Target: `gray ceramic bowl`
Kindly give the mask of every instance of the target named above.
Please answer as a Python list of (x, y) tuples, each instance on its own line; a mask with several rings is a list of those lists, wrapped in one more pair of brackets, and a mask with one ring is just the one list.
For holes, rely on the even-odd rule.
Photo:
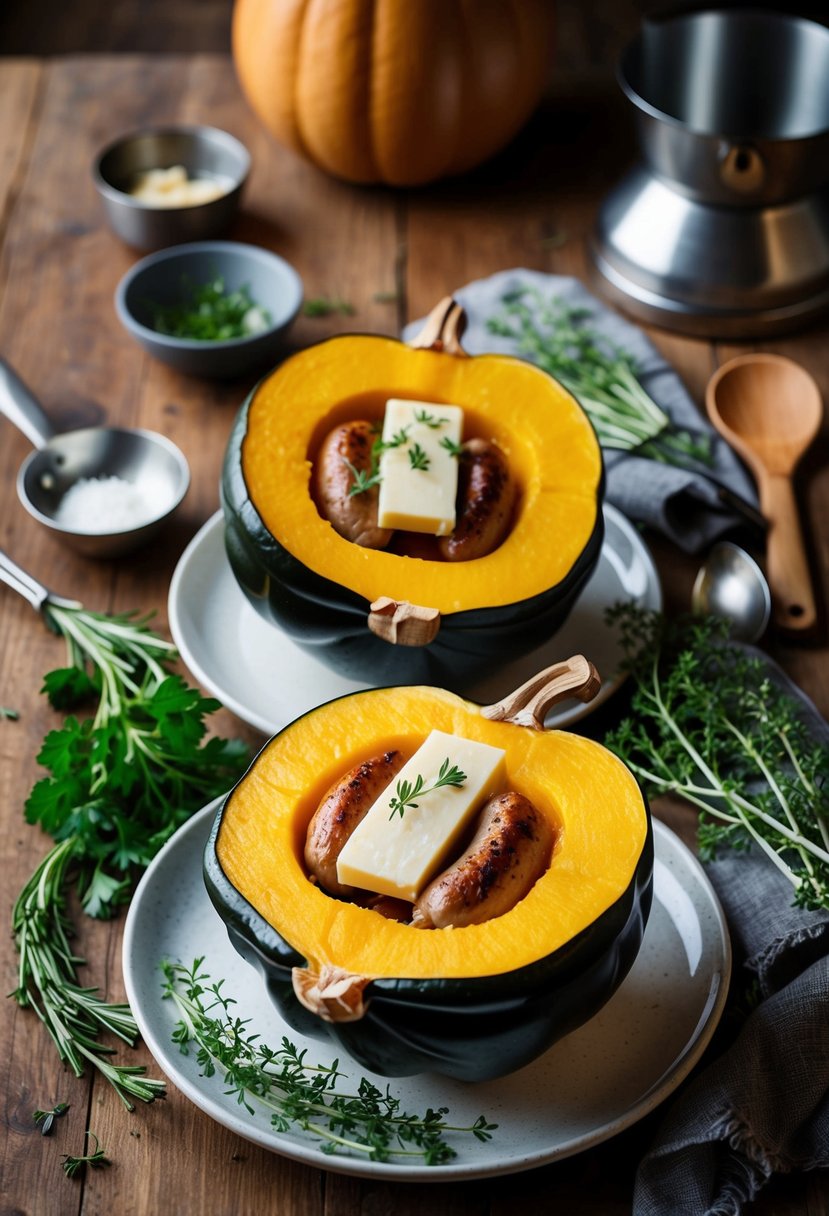
[[(260, 247), (232, 242), (211, 241), (181, 245), (154, 253), (137, 262), (120, 281), (115, 294), (116, 314), (129, 333), (152, 355), (184, 373), (211, 378), (232, 378), (265, 369), (279, 357), (287, 331), (299, 311), (303, 294), (302, 282), (296, 271), (282, 258)], [(204, 341), (165, 335), (152, 328), (153, 306), (180, 303), (185, 296), (187, 284), (203, 284), (220, 275), (228, 292), (247, 286), (254, 303), (269, 313), (269, 327), (251, 336), (220, 341)]]
[[(169, 128), (144, 130), (122, 137), (99, 152), (92, 166), (93, 179), (112, 229), (125, 243), (145, 251), (158, 249), (185, 241), (195, 241), (217, 236), (225, 231), (237, 213), (242, 190), (250, 168), (250, 155), (242, 143), (224, 131), (207, 126), (178, 126)], [(182, 207), (154, 207), (134, 198), (129, 194), (138, 174), (154, 169), (167, 169), (181, 164), (191, 178), (217, 178), (228, 189), (215, 200)]]

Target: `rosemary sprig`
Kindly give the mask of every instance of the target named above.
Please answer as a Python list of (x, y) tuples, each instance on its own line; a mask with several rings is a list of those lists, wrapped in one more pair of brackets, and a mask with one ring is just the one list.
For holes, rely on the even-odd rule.
[(409, 449), (408, 454), (411, 468), (415, 470), (427, 471), (430, 466), (430, 458), (420, 444), (415, 442), (413, 446)]
[(38, 759), (50, 774), (36, 783), (26, 804), (26, 819), (43, 827), (57, 842), (25, 884), (13, 906), (12, 929), (19, 956), (17, 987), (12, 995), (22, 1007), (34, 1009), (46, 1027), (61, 1058), (78, 1077), (91, 1064), (113, 1087), (130, 1111), (135, 1100), (150, 1102), (164, 1094), (164, 1082), (147, 1078), (143, 1067), (112, 1063), (113, 1048), (99, 1041), (106, 1031), (133, 1045), (139, 1029), (127, 1004), (108, 1002), (78, 982), (78, 969), (84, 962), (69, 945), (74, 929), (66, 906), (69, 889), (76, 884), (86, 914), (105, 918), (127, 899), (137, 877), (170, 836), (193, 812), (229, 787), (243, 769), (248, 751), (240, 742), (205, 738), (205, 716), (219, 705), (167, 670), (176, 653), (172, 644), (150, 631), (146, 619), (105, 615), (47, 601), (43, 611), (47, 624), (66, 639), (68, 666), (46, 674), (43, 688), (54, 708), (66, 709), (87, 700), (95, 706), (91, 717), (81, 721), (72, 714), (46, 736)]
[(444, 1138), (445, 1132), (472, 1134), (478, 1141), (488, 1141), (496, 1127), (482, 1116), (471, 1126), (457, 1127), (445, 1123), (446, 1108), (428, 1109), (422, 1117), (400, 1111), (400, 1101), (362, 1077), (355, 1093), (343, 1093), (338, 1084), (346, 1080), (336, 1060), (329, 1066), (308, 1063), (306, 1054), (284, 1037), (278, 1050), (270, 1049), (249, 1027), (249, 1020), (237, 1018), (232, 1010), (236, 1002), (223, 993), (224, 980), (213, 983), (203, 970), (204, 958), (196, 958), (191, 968), (169, 961), (162, 962), (164, 997), (174, 1002), (179, 1018), (171, 1036), (185, 1055), (194, 1047), (204, 1077), (221, 1072), (226, 1090), (254, 1118), (259, 1106), (270, 1112), (272, 1127), (281, 1134), (297, 1128), (318, 1137), (325, 1154), (361, 1155), (375, 1161), (422, 1159), (426, 1165), (440, 1165), (457, 1155)]
[(414, 799), (421, 798), (439, 788), (447, 786), (461, 787), (466, 781), (468, 776), (455, 765), (451, 767), (448, 756), (441, 765), (437, 778), (431, 786), (425, 786), (423, 774), (417, 774), (413, 782), (403, 779), (396, 783), (396, 795), (390, 799), (390, 821), (397, 813), (402, 820), (406, 809), (418, 809), (419, 803)]
[(77, 1157), (69, 1155), (63, 1155), (62, 1165), (67, 1177), (72, 1178), (85, 1171), (87, 1167), (98, 1168), (109, 1167), (111, 1163), (100, 1146), (97, 1136), (92, 1131), (87, 1131), (85, 1136), (95, 1143), (92, 1151), (86, 1155)]
[(794, 904), (807, 909), (829, 908), (829, 749), (812, 739), (800, 703), (773, 679), (763, 658), (727, 641), (723, 624), (710, 617), (669, 624), (660, 617), (626, 604), (610, 610), (609, 620), (620, 627), (620, 636), (636, 686), (632, 700), (632, 713), (605, 741), (630, 766), (650, 794), (676, 793), (700, 809), (699, 846), (702, 857), (709, 860), (721, 847), (743, 850), (755, 844), (794, 886)]
[(43, 1136), (49, 1135), (52, 1131), (55, 1119), (63, 1116), (70, 1108), (70, 1103), (61, 1102), (50, 1110), (46, 1111), (38, 1109), (33, 1112), (33, 1119), (36, 1125), (38, 1125)]
[(588, 308), (573, 308), (557, 298), (546, 299), (535, 290), (519, 289), (503, 296), (503, 313), (488, 320), (489, 332), (514, 340), (519, 354), (525, 356), (559, 380), (578, 400), (590, 418), (602, 446), (609, 449), (632, 450), (661, 462), (685, 466), (689, 460), (708, 465), (713, 462), (709, 437), (677, 429), (669, 417), (646, 392), (637, 378), (638, 370), (635, 360), (626, 351), (615, 347), (587, 325), (592, 313)]

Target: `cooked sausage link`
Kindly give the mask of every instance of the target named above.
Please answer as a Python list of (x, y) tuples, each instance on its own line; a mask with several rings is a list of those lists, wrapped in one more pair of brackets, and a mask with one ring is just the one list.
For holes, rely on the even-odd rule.
[(336, 426), (326, 437), (320, 449), (313, 468), (312, 493), (320, 512), (332, 525), (339, 535), (363, 547), (382, 549), (387, 547), (393, 534), (392, 530), (378, 527), (377, 520), (379, 490), (377, 485), (354, 496), (348, 493), (355, 483), (351, 466), (359, 472), (370, 472), (372, 465), (372, 449), (375, 437), (371, 424), (363, 419)]
[(397, 774), (404, 762), (402, 754), (396, 750), (391, 750), (370, 759), (354, 767), (332, 786), (321, 801), (308, 827), (304, 854), (307, 867), (329, 894), (342, 897), (352, 896), (357, 888), (338, 882), (337, 859), (348, 839), (374, 802)]
[(456, 526), (451, 535), (440, 540), (439, 550), (446, 561), (467, 561), (487, 555), (500, 545), (509, 531), (516, 499), (516, 484), (510, 473), (506, 457), (494, 444), (482, 439), (473, 439), (465, 443), (459, 460)]
[(528, 894), (533, 885), (549, 866), (554, 842), (554, 832), (546, 817), (522, 794), (511, 791), (490, 799), (484, 807), (474, 836), (466, 852), (427, 886), (416, 901), (412, 924), (422, 928), (460, 927), (480, 923), (504, 914)]

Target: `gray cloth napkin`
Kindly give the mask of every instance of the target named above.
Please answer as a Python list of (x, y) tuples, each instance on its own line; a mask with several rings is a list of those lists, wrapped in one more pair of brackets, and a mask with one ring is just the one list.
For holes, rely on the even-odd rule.
[[(519, 354), (515, 341), (489, 332), (486, 322), (503, 311), (503, 295), (523, 286), (538, 291), (544, 298), (557, 297), (572, 306), (591, 310), (590, 325), (635, 358), (643, 387), (681, 429), (710, 435), (715, 462), (707, 474), (699, 467), (678, 468), (616, 450), (604, 449), (608, 500), (630, 518), (659, 530), (688, 552), (700, 552), (726, 531), (745, 521), (740, 514), (720, 499), (719, 486), (724, 486), (754, 506), (757, 500), (752, 480), (728, 446), (720, 439), (694, 404), (679, 377), (640, 330), (599, 301), (577, 279), (516, 268), (472, 283), (453, 293), (468, 315), (462, 344), (472, 354), (489, 352)], [(404, 338), (410, 340), (422, 326), (422, 320), (405, 327)]]
[[(726, 1051), (696, 1075), (670, 1110), (638, 1170), (633, 1216), (736, 1216), (773, 1173), (829, 1166), (829, 914), (805, 912), (792, 907), (792, 886), (761, 852), (725, 854), (705, 867), (726, 913), (737, 959), (745, 960), (733, 977), (732, 999), (753, 978), (758, 1001)], [(771, 677), (802, 701), (805, 718), (817, 742), (829, 747), (829, 729), (812, 705), (775, 665), (768, 661)]]

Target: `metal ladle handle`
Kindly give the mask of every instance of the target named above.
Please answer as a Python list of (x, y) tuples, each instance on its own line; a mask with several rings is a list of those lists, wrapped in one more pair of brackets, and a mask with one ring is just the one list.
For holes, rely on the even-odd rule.
[(51, 591), (21, 568), (4, 552), (0, 549), (0, 582), (4, 583), (26, 599), (37, 611), (41, 611), (46, 602), (50, 602), (66, 607), (73, 607), (78, 606), (77, 602), (54, 595)]
[(7, 362), (0, 356), (0, 412), (29, 439), (35, 448), (40, 449), (44, 448), (56, 433), (54, 426), (31, 391)]

